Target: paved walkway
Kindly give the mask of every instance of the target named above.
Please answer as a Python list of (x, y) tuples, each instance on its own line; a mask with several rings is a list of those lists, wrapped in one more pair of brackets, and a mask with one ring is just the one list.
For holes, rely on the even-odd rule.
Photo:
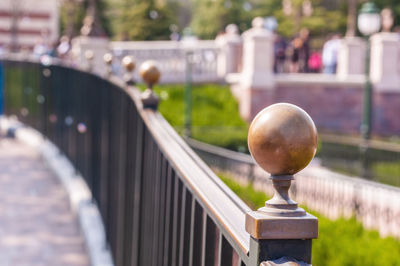
[(77, 217), (70, 211), (68, 196), (56, 177), (46, 167), (35, 150), (15, 140), (0, 138), (0, 266), (74, 266), (89, 265), (89, 258), (85, 249), (83, 237), (80, 232)]

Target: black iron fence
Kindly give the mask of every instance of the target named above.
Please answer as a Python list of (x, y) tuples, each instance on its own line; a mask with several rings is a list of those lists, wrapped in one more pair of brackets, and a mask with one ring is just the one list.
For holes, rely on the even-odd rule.
[[(142, 108), (139, 91), (116, 80), (107, 80), (92, 74), (58, 64), (41, 64), (37, 62), (24, 62), (13, 60), (3, 60), (5, 111), (6, 115), (15, 115), (22, 122), (36, 129), (58, 146), (61, 152), (66, 155), (85, 179), (99, 208), (105, 225), (107, 238), (116, 265), (258, 265), (261, 260), (276, 259), (287, 255), (309, 263), (311, 258), (310, 241), (294, 240), (270, 240), (271, 249), (267, 249), (263, 241), (254, 239), (245, 231), (245, 213), (251, 210), (214, 175), (211, 171), (181, 139), (157, 111)], [(306, 248), (297, 249), (297, 244)]]
[(394, 140), (391, 142), (386, 141), (370, 140), (366, 144), (359, 138), (336, 135), (326, 135), (322, 135), (322, 144), (318, 155), (323, 165), (340, 172), (378, 182), (394, 186), (400, 187), (400, 144)]

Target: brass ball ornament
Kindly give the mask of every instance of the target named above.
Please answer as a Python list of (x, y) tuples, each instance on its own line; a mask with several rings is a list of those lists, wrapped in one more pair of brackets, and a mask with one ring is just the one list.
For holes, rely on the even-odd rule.
[(124, 58), (123, 56), (122, 63), (125, 69), (129, 72), (133, 71), (134, 70), (136, 65), (135, 66), (135, 62), (132, 56), (125, 56)]
[(94, 52), (91, 50), (86, 50), (84, 54), (85, 58), (89, 61), (94, 59)]
[(111, 65), (113, 60), (113, 57), (111, 53), (107, 53), (105, 54), (104, 54), (103, 58), (104, 62), (108, 65)]
[(274, 176), (293, 175), (307, 166), (316, 154), (318, 139), (316, 127), (310, 116), (302, 109), (292, 104), (284, 103), (278, 103), (267, 107), (258, 113), (250, 125), (248, 136), (248, 145), (251, 154), (260, 167)]
[(151, 87), (154, 84), (158, 82), (161, 76), (161, 74), (159, 70), (155, 61), (149, 60), (142, 63), (142, 64), (139, 71), (140, 75), (145, 82)]

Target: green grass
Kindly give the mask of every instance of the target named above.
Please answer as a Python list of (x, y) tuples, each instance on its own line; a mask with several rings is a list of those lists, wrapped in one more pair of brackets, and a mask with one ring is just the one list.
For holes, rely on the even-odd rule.
[[(342, 218), (333, 221), (328, 219), (317, 213), (307, 210), (312, 214), (318, 217), (319, 221), (319, 239), (313, 240), (312, 263), (315, 266), (388, 266), (400, 265), (400, 241), (390, 237), (382, 239), (376, 231), (364, 229), (361, 223), (357, 222), (355, 218), (347, 219)], [(234, 181), (226, 175), (220, 175), (221, 179), (244, 201), (249, 204), (252, 209), (256, 209), (263, 206), (268, 197), (262, 192), (256, 191), (250, 186), (242, 186)]]
[(226, 175), (222, 174), (219, 173), (218, 175), (225, 184), (237, 195), (252, 209), (256, 209), (264, 205), (266, 200), (268, 200), (268, 199), (267, 195), (263, 192), (254, 190), (252, 186), (250, 184), (246, 186), (239, 184), (233, 180), (233, 179)]
[[(208, 143), (234, 150), (247, 151), (247, 138), (248, 124), (240, 117), (238, 109), (238, 104), (232, 95), (228, 86), (222, 85), (206, 84), (204, 85), (194, 85), (192, 92), (193, 105), (192, 114), (192, 138)], [(184, 116), (185, 112), (184, 105), (184, 85), (160, 85), (155, 88), (156, 93), (160, 96), (161, 100), (159, 110), (171, 125), (181, 134), (184, 128)]]
[(396, 186), (400, 187), (400, 165), (399, 161), (394, 161), (396, 162), (376, 162), (372, 164), (371, 170), (376, 181), (394, 186)]

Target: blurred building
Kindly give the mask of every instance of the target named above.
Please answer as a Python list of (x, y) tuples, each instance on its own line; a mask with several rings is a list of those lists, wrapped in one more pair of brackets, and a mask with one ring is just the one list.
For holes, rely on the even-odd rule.
[(59, 36), (59, 0), (0, 0), (0, 45), (15, 51), (22, 49), (32, 48), (36, 44), (39, 42), (45, 42), (49, 44), (56, 42)]

